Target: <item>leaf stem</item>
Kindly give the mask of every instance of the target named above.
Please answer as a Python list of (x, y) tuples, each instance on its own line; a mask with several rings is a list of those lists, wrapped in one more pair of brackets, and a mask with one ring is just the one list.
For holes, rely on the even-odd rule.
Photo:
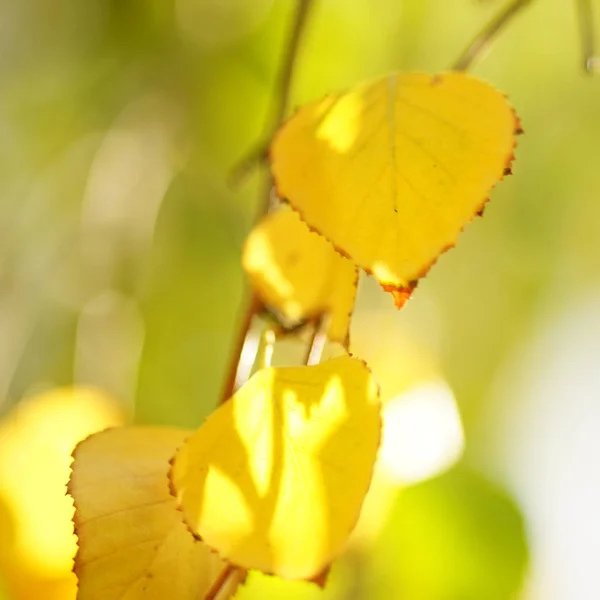
[(252, 295), (243, 314), (242, 319), (235, 341), (231, 359), (228, 369), (223, 390), (218, 405), (222, 404), (232, 396), (236, 389), (237, 377), (242, 355), (248, 339), (254, 317), (261, 311), (262, 304), (256, 296)]
[[(282, 66), (277, 78), (273, 113), (269, 120), (268, 133), (268, 140), (272, 137), (284, 118), (288, 108), (294, 71), (303, 35), (305, 31), (310, 11), (314, 4), (315, 0), (297, 0), (298, 4)], [(241, 358), (254, 318), (262, 310), (262, 302), (253, 294), (244, 312), (239, 330), (237, 334), (232, 357), (228, 370), (223, 391), (220, 398), (219, 404), (223, 403), (234, 393)], [(269, 174), (266, 183), (266, 188), (262, 193), (262, 202), (255, 218), (256, 223), (270, 210), (272, 182)], [(250, 158), (253, 166), (258, 164), (257, 158), (263, 159), (266, 155), (268, 144), (261, 144), (260, 152), (254, 151), (234, 169), (234, 179), (236, 170), (247, 172)]]
[(276, 337), (275, 333), (272, 328), (266, 327), (262, 333), (259, 342), (255, 357), (255, 359), (251, 374), (253, 374), (261, 369), (270, 367), (272, 359)]
[(585, 71), (589, 73), (600, 72), (600, 57), (595, 56), (596, 50), (596, 44), (594, 32), (594, 23), (592, 5), (591, 0), (577, 0), (578, 16), (581, 39), (582, 52), (583, 58), (583, 64)]
[(233, 188), (240, 185), (254, 168), (267, 160), (269, 143), (283, 120), (289, 107), (292, 80), (303, 36), (311, 9), (315, 5), (315, 0), (298, 0), (297, 8), (284, 58), (276, 80), (274, 98), (266, 134), (263, 141), (256, 146), (233, 167), (228, 181)]
[(485, 50), (500, 32), (520, 11), (533, 2), (533, 0), (512, 0), (481, 30), (462, 53), (451, 69), (458, 71), (464, 71), (470, 68), (473, 62), (480, 57)]
[(323, 329), (324, 321), (322, 317), (320, 317), (314, 322), (303, 363), (305, 365), (314, 365), (319, 363), (321, 359), (327, 338), (326, 334)]

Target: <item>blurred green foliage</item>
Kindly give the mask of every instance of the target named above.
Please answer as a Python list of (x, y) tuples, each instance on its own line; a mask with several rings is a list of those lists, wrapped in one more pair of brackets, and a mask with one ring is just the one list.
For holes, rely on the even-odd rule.
[(387, 526), (370, 558), (375, 588), (379, 590), (380, 597), (408, 598), (422, 600), (498, 600), (516, 597), (522, 583), (527, 560), (527, 551), (523, 523), (517, 507), (501, 490), (497, 489), (475, 472), (460, 467), (439, 477), (409, 488), (399, 498)]
[[(229, 190), (224, 180), (233, 163), (261, 137), (293, 7), (292, 0), (86, 0), (1, 0), (0, 91), (0, 412), (38, 388), (75, 382), (101, 385), (133, 408), (138, 422), (197, 426), (217, 401), (244, 293), (239, 252), (256, 208), (259, 173), (239, 192)], [(597, 142), (600, 137), (600, 82), (582, 74), (574, 6), (558, 0), (538, 0), (498, 38), (491, 53), (472, 70), (509, 94), (527, 131), (518, 148), (514, 174), (495, 191), (485, 217), (466, 229), (456, 249), (441, 259), (398, 318), (435, 350), (460, 405), (468, 439), (467, 461), (485, 468), (489, 428), (480, 418), (496, 372), (526, 336), (533, 316), (547, 304), (559, 304), (600, 282), (600, 175)], [(402, 494), (361, 584), (351, 555), (337, 567), (324, 597), (312, 587), (300, 586), (297, 597), (402, 598), (409, 600), (509, 600), (518, 592), (526, 559), (522, 524), (512, 501), (463, 467)], [(446, 70), (476, 31), (499, 8), (500, 2), (425, 0), (319, 0), (311, 20), (297, 70), (293, 96), (295, 105), (392, 69)], [(393, 311), (390, 300), (368, 287), (358, 307)], [(256, 578), (240, 597), (268, 598), (268, 587), (285, 585)], [(293, 597), (289, 586), (270, 597)]]

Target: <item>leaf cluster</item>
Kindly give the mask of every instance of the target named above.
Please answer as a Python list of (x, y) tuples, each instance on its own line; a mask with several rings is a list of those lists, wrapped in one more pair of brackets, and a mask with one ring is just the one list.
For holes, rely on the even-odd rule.
[[(257, 304), (272, 313), (276, 326), (268, 325), (257, 361), (257, 372), (194, 432), (132, 426), (96, 434), (77, 446), (69, 490), (76, 503), (75, 523), (80, 545), (75, 562), (80, 598), (173, 598), (180, 599), (229, 597), (250, 568), (285, 578), (325, 582), (330, 563), (342, 552), (357, 521), (372, 478), (381, 436), (381, 408), (377, 384), (364, 362), (352, 356), (349, 329), (359, 270), (374, 276), (400, 308), (441, 253), (453, 246), (463, 226), (482, 210), (494, 185), (510, 172), (520, 122), (503, 95), (484, 82), (464, 74), (396, 73), (304, 106), (279, 129), (270, 148), (271, 172), (278, 197), (292, 208), (278, 206), (258, 223), (246, 241), (242, 261)], [(270, 355), (278, 337), (304, 323), (323, 330), (324, 337), (343, 346), (342, 356), (307, 366), (270, 367)], [(310, 352), (307, 363), (320, 361)]]

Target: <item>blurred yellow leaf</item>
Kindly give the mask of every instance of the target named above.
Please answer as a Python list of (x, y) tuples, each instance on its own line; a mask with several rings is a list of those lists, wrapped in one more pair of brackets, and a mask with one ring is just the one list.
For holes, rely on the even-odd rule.
[(347, 346), (350, 321), (355, 299), (358, 274), (355, 264), (338, 254), (327, 240), (310, 230), (293, 211), (286, 207), (282, 208), (264, 217), (249, 235), (244, 248), (242, 263), (256, 293), (265, 304), (274, 308), (291, 321), (298, 322), (304, 319), (316, 318), (328, 313), (330, 317), (328, 336), (330, 340), (339, 342)]
[[(114, 429), (92, 436), (77, 446), (69, 488), (76, 505), (75, 522), (79, 543), (74, 569), (79, 579), (78, 600), (145, 599), (197, 600), (204, 597), (227, 565), (203, 543), (196, 540), (186, 527), (168, 486), (169, 459), (190, 432), (173, 428), (140, 426)], [(241, 575), (239, 571), (229, 578), (216, 597), (220, 600), (230, 597), (239, 583)]]
[(71, 572), (76, 543), (72, 522), (73, 504), (66, 492), (72, 450), (82, 438), (107, 427), (122, 424), (124, 416), (115, 401), (98, 391), (87, 388), (60, 388), (23, 400), (0, 423), (0, 568), (10, 590), (11, 598), (55, 598), (66, 599), (75, 597), (76, 581)]
[(380, 408), (377, 385), (363, 361), (343, 356), (312, 367), (270, 368), (260, 371), (227, 402), (211, 415), (200, 429), (195, 432), (175, 456), (171, 474), (172, 483), (188, 524), (209, 545), (234, 564), (276, 574), (289, 579), (308, 579), (317, 576), (343, 549), (358, 518), (362, 503), (369, 486), (380, 438)]
[(395, 74), (359, 86), (346, 93), (332, 95), (304, 107), (281, 128), (271, 146), (272, 170), (279, 196), (290, 202), (306, 221), (366, 271), (373, 274), (384, 288), (393, 293), (399, 305), (442, 252), (453, 246), (461, 229), (483, 206), (492, 187), (510, 169), (519, 121), (504, 96), (489, 85), (463, 73), (452, 73), (435, 76), (417, 73)]

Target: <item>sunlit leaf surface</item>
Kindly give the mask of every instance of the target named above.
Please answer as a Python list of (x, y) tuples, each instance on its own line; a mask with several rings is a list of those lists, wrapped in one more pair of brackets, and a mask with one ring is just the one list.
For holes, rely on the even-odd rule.
[[(75, 571), (79, 580), (78, 600), (149, 599), (196, 600), (203, 597), (226, 567), (225, 563), (204, 544), (194, 538), (185, 525), (168, 488), (169, 459), (189, 432), (177, 428), (141, 427), (116, 428), (91, 437), (77, 446), (69, 490), (76, 504), (75, 522), (79, 548), (75, 562)], [(241, 574), (235, 573), (216, 598), (223, 600), (231, 595), (237, 586)]]
[(171, 477), (187, 522), (207, 543), (234, 564), (276, 574), (289, 579), (311, 578), (319, 574), (343, 548), (356, 522), (370, 482), (380, 437), (380, 410), (377, 385), (362, 361), (344, 356), (313, 367), (271, 368), (260, 371), (226, 403), (211, 415), (200, 429), (192, 435), (175, 457)]
[(272, 170), (279, 196), (290, 202), (308, 224), (322, 234), (366, 271), (372, 273), (386, 290), (393, 292), (399, 305), (442, 252), (455, 244), (457, 236), (465, 224), (482, 208), (493, 185), (503, 177), (513, 158), (518, 119), (503, 95), (485, 83), (462, 73), (453, 73), (434, 76), (417, 73), (391, 75), (305, 106), (282, 127), (271, 146)]
[(247, 240), (243, 255), (243, 265), (255, 291), (264, 303), (276, 309), (293, 322), (329, 314), (330, 318), (328, 333), (330, 339), (347, 345), (350, 319), (354, 304), (358, 274), (354, 264), (337, 253), (323, 237), (310, 231), (294, 212), (285, 207), (266, 216), (253, 230)]

